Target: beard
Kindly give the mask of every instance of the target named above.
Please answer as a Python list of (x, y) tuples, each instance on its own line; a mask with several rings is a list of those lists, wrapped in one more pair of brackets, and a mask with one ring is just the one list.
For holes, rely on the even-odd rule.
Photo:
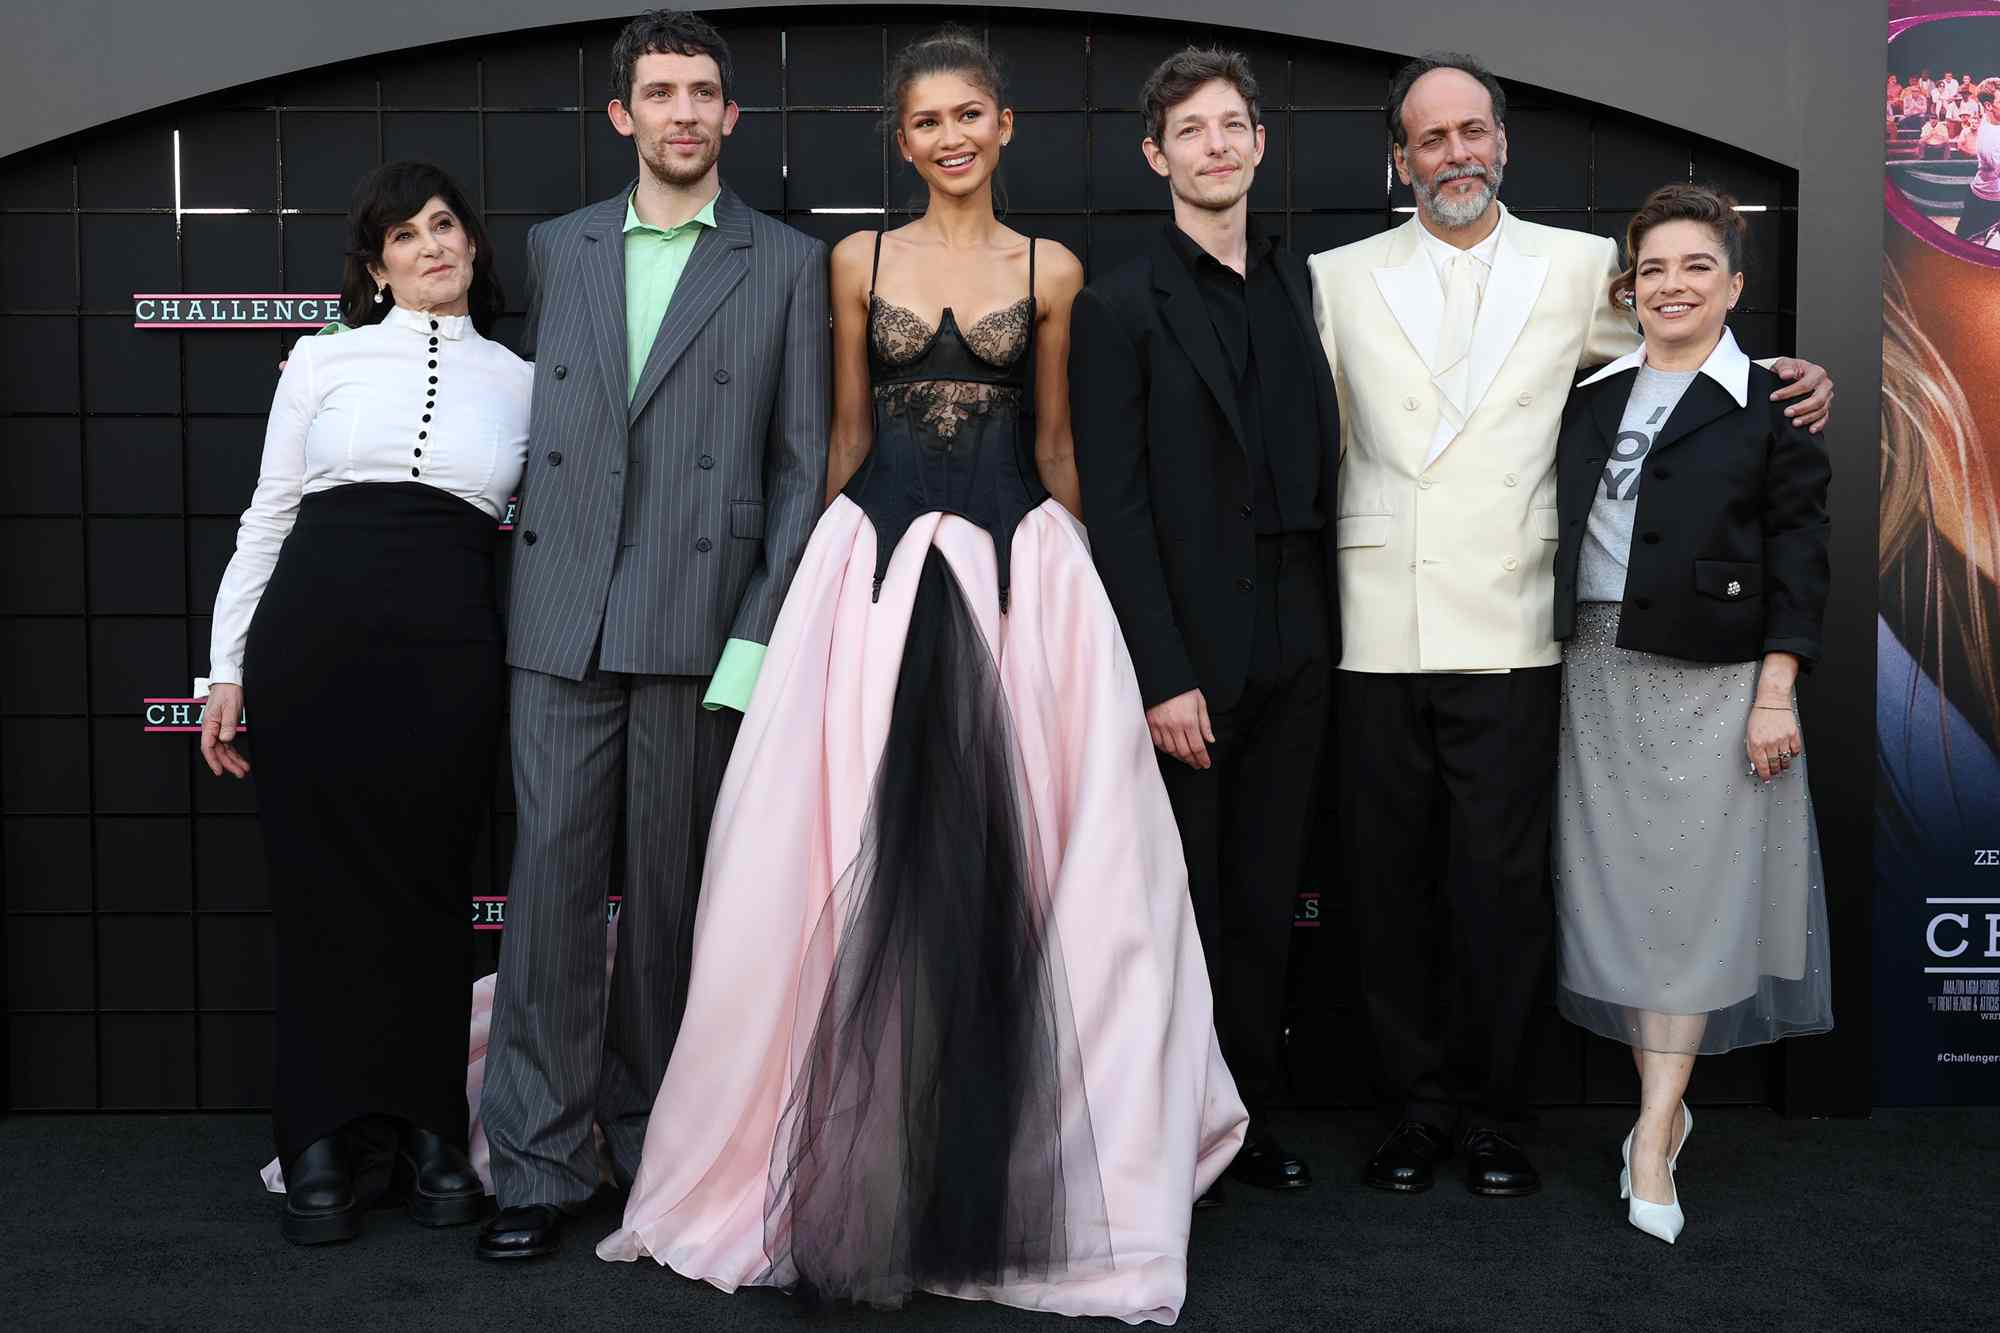
[[(1469, 225), (1483, 216), (1495, 199), (1503, 177), (1503, 168), (1497, 162), (1489, 167), (1476, 164), (1441, 168), (1427, 184), (1420, 176), (1412, 175), (1412, 189), (1416, 200), (1433, 222), (1449, 230)], [(1452, 181), (1467, 177), (1483, 179), (1485, 186), (1469, 198), (1446, 198), (1440, 188)]]
[(675, 158), (668, 146), (669, 133), (664, 133), (647, 145), (641, 156), (650, 175), (661, 184), (678, 187), (690, 185), (700, 181), (716, 163), (720, 154), (720, 137), (704, 131), (704, 151), (693, 161)]

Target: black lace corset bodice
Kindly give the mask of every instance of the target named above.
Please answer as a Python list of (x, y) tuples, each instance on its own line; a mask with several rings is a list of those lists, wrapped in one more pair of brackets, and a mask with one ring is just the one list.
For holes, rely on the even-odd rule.
[[(1011, 535), (1022, 518), (1047, 498), (1034, 461), (1033, 384), (1035, 305), (1032, 295), (984, 316), (962, 331), (951, 307), (946, 307), (935, 330), (913, 312), (874, 296), (871, 283), (868, 350), (874, 409), (874, 439), (869, 456), (843, 491), (864, 510), (876, 530), (877, 552), (874, 587), (877, 595), (893, 550), (913, 520), (926, 513), (949, 512), (981, 525), (995, 541), (1001, 610), (1007, 607)], [(1030, 290), (1032, 294), (1033, 248), (1030, 243)]]

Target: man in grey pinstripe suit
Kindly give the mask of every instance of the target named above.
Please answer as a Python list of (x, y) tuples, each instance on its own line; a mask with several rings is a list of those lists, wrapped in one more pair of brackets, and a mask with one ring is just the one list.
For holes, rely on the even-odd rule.
[[(637, 143), (640, 179), (618, 196), (530, 231), (527, 353), (535, 362), (529, 458), (516, 530), (508, 646), (517, 836), (482, 1106), (500, 1212), (483, 1228), (477, 1252), (490, 1259), (553, 1253), (565, 1214), (582, 1207), (599, 1185), (592, 1125), (602, 1126), (619, 1184), (629, 1183), (685, 1004), (690, 932), (712, 808), (750, 684), (823, 499), (830, 388), (826, 247), (748, 207), (721, 183), (716, 162), (736, 119), (728, 49), (714, 29), (694, 16), (662, 11), (635, 18), (614, 47), (612, 124)], [(606, 981), (605, 901), (623, 859), (616, 967)]]

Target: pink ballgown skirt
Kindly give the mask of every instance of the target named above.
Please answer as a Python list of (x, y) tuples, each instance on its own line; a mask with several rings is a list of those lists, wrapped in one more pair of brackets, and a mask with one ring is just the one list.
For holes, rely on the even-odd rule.
[(773, 634), (717, 803), (695, 926), (689, 1000), (621, 1226), (597, 1248), (605, 1260), (652, 1259), (727, 1291), (755, 1283), (892, 1306), (914, 1289), (1067, 1314), (1174, 1323), (1184, 1299), (1191, 1206), (1241, 1147), (1248, 1118), (1219, 1050), (1176, 827), (1146, 729), (1133, 667), (1078, 524), (1052, 500), (1023, 518), (1012, 540), (1010, 606), (1002, 614), (992, 539), (963, 517), (922, 515), (900, 539), (877, 594), (874, 526), (844, 495), (817, 524)]

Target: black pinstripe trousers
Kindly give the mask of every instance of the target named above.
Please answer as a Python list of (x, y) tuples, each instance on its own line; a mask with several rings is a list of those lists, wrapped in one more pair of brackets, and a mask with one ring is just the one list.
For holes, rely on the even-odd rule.
[[(691, 934), (711, 816), (740, 717), (732, 710), (705, 711), (701, 677), (635, 675), (593, 671), (580, 682), (519, 668), (512, 671), (510, 732), (517, 810), (517, 832), (480, 1115), (491, 1150), (495, 1190), (502, 1207), (544, 1203), (574, 1209), (587, 1202), (599, 1183), (591, 1126), (602, 1126), (621, 1185), (637, 1171), (647, 1121), (686, 1005)], [(606, 980), (606, 899), (621, 890), (615, 966)]]

